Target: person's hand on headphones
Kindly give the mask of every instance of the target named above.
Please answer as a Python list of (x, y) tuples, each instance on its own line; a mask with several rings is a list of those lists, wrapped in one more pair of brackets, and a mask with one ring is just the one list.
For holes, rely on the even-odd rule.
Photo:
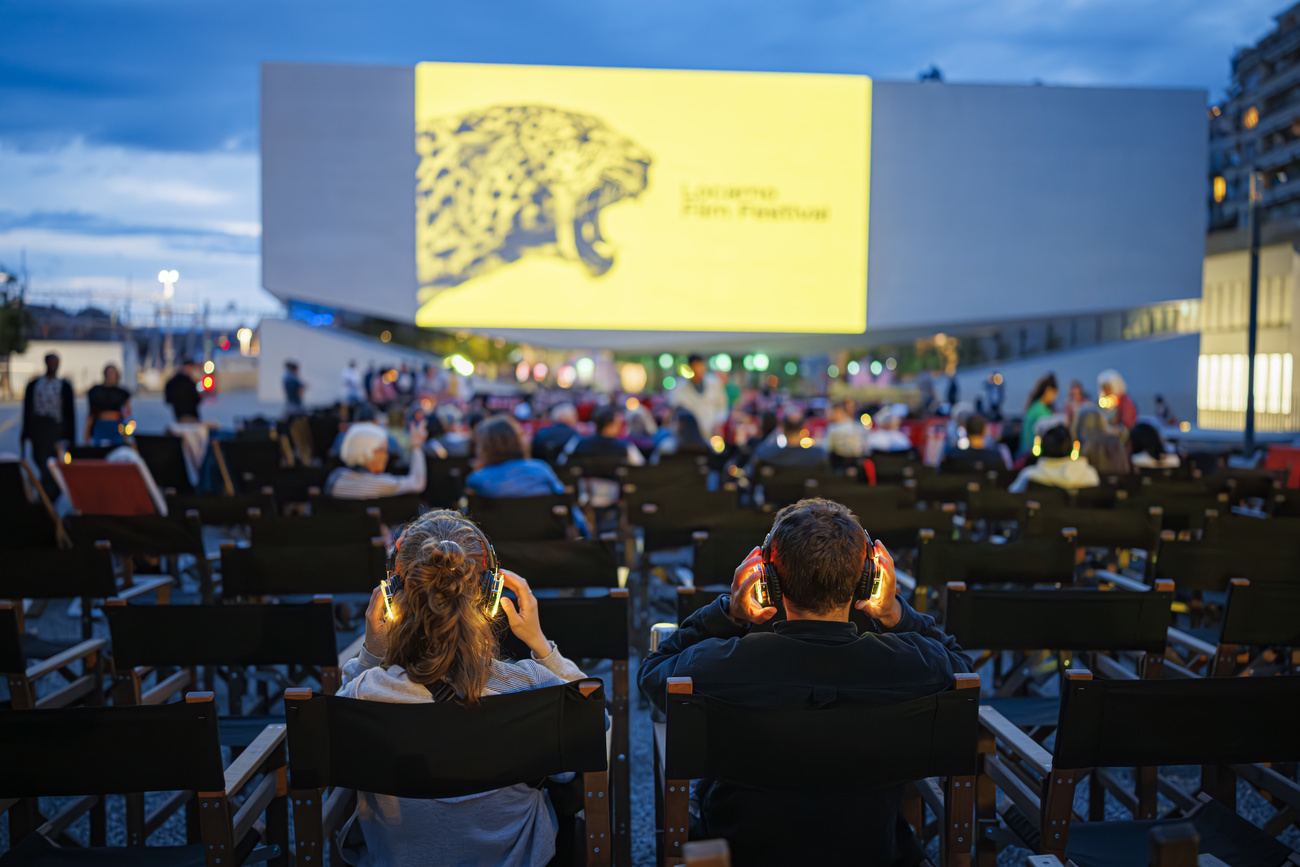
[(379, 586), (373, 592), (366, 612), (365, 623), (365, 636), (363, 644), (364, 649), (371, 654), (382, 659), (386, 654), (388, 639), (387, 635), (390, 624), (385, 618), (385, 608), (383, 587)]
[(546, 657), (551, 651), (551, 646), (542, 631), (539, 620), (537, 601), (525, 580), (520, 576), (508, 570), (502, 569), (501, 573), (506, 588), (514, 592), (517, 601), (513, 601), (503, 595), (501, 599), (501, 609), (505, 611), (511, 631), (538, 657)]
[(755, 547), (735, 571), (730, 595), (730, 617), (738, 624), (750, 623), (761, 624), (766, 622), (776, 615), (777, 609), (771, 606), (765, 607), (761, 606), (754, 596), (755, 586), (762, 578), (762, 559), (761, 548)]
[(854, 606), (888, 628), (892, 628), (900, 622), (902, 615), (901, 605), (896, 596), (897, 583), (894, 563), (891, 556), (882, 542), (876, 540), (874, 550), (867, 555), (877, 557), (880, 589), (878, 593), (867, 599), (856, 602)]

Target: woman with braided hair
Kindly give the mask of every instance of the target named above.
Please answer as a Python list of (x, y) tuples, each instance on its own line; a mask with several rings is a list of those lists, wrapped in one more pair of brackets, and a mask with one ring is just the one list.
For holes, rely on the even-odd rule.
[[(531, 659), (509, 662), (498, 659), (498, 643), (487, 610), (482, 577), (490, 562), (489, 543), (480, 530), (458, 512), (444, 510), (428, 512), (399, 531), (396, 557), (397, 587), (392, 600), (393, 619), (387, 621), (382, 587), (373, 591), (366, 617), (366, 635), (360, 656), (346, 663), (340, 696), (407, 704), (449, 699), (473, 704), (485, 696), (559, 684), (586, 676), (544, 636), (538, 618), (537, 603), (524, 578), (502, 569), (505, 586), (515, 594), (517, 603), (503, 597), (500, 603), (513, 633), (531, 650)], [(357, 812), (344, 831), (346, 861), (360, 865), (474, 864), (542, 867), (554, 856), (558, 821), (545, 790), (521, 784), (463, 797), (427, 800), (402, 798), (359, 792)]]

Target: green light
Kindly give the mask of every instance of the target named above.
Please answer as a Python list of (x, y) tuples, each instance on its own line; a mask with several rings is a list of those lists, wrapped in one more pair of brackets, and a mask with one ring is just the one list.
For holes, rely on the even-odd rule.
[(850, 361), (847, 365), (847, 371), (849, 375), (855, 375), (859, 373), (860, 369), (860, 364), (856, 361)]
[(663, 378), (663, 386), (665, 390), (670, 390), (674, 388), (676, 384), (676, 378), (670, 375)]
[(668, 353), (664, 353), (659, 356), (658, 362), (659, 361), (660, 368), (667, 369), (672, 368), (674, 359), (672, 355)]
[(751, 371), (755, 370), (754, 360), (754, 356), (750, 355), (745, 355), (742, 360), (742, 365), (745, 370)]
[(884, 368), (882, 364), (879, 360), (871, 361), (870, 367), (870, 371), (873, 376), (878, 376), (882, 373)]
[(830, 378), (834, 378), (838, 377), (839, 373), (839, 368), (835, 365), (830, 365), (828, 368), (827, 373)]
[(732, 367), (731, 357), (725, 353), (716, 355), (712, 360), (714, 368), (720, 371), (727, 372), (731, 371)]
[(753, 356), (753, 366), (756, 371), (765, 371), (768, 369), (770, 361), (767, 355), (762, 353), (758, 353)]
[(793, 376), (798, 372), (798, 364), (793, 361), (788, 361), (784, 366), (785, 374)]

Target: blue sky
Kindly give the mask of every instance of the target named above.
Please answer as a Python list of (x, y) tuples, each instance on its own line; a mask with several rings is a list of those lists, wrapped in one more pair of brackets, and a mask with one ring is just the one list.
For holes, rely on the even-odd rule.
[(30, 0), (0, 3), (5, 48), (0, 53), (0, 263), (15, 269), (23, 249), (35, 294), (77, 307), (92, 300), (110, 306), (130, 291), (136, 310), (148, 308), (160, 268), (179, 269), (178, 302), (240, 308), (229, 317), (248, 318), (274, 303), (259, 287), (258, 71), (261, 60), (405, 64), (433, 60), (856, 73), (904, 81), (936, 63), (949, 81), (1202, 88), (1217, 100), (1226, 86), (1233, 51), (1267, 33), (1286, 0), (743, 0), (663, 0), (654, 4), (588, 0), (472, 3), (203, 0)]

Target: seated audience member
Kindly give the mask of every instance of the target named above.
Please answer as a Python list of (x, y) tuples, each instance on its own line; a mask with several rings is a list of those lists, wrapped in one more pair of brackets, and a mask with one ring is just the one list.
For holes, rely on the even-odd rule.
[(532, 453), (534, 457), (553, 464), (571, 443), (580, 438), (577, 428), (578, 422), (578, 413), (574, 404), (566, 402), (558, 404), (551, 409), (549, 415), (552, 423), (536, 432), (532, 441)]
[(1120, 374), (1115, 369), (1108, 369), (1098, 375), (1098, 386), (1100, 394), (1099, 404), (1108, 411), (1109, 420), (1113, 426), (1131, 430), (1137, 422), (1137, 410), (1135, 404), (1127, 394), (1126, 383)]
[(828, 409), (828, 424), (825, 437), (825, 445), (833, 459), (842, 459), (846, 463), (852, 463), (863, 457), (867, 450), (866, 444), (868, 432), (861, 420), (855, 413), (855, 406), (852, 400), (845, 399), (832, 402)]
[(868, 433), (866, 441), (869, 453), (881, 452), (886, 453), (910, 451), (914, 448), (912, 441), (901, 429), (901, 424), (907, 413), (907, 405), (897, 404), (884, 407), (874, 415), (872, 428)]
[[(374, 590), (366, 616), (366, 633), (361, 654), (344, 665), (340, 697), (397, 703), (453, 701), (473, 706), (481, 697), (559, 684), (585, 677), (545, 636), (538, 619), (537, 604), (524, 579), (503, 569), (505, 584), (518, 598), (517, 604), (504, 597), (500, 604), (512, 632), (531, 649), (531, 659), (509, 662), (498, 659), (498, 641), (485, 607), (482, 578), (486, 563), (486, 540), (480, 531), (459, 513), (443, 510), (426, 513), (401, 531), (396, 563), (399, 582), (393, 601), (394, 620), (385, 620), (382, 589)], [(501, 864), (540, 867), (553, 858), (558, 824), (547, 791), (524, 783), (472, 795), (443, 799), (412, 799), (358, 792), (358, 809), (349, 824), (359, 825), (365, 852), (349, 852), (348, 862), (403, 867), (428, 864)]]
[(470, 430), (460, 409), (452, 403), (443, 402), (434, 409), (434, 418), (438, 432), (428, 440), (428, 449), (439, 458), (465, 458), (471, 456), (473, 441)]
[(480, 496), (508, 498), (539, 496), (564, 493), (564, 486), (548, 464), (528, 457), (526, 448), (516, 422), (507, 416), (495, 416), (479, 423), (474, 432), (477, 469), (466, 477), (465, 487)]
[(753, 465), (767, 464), (779, 467), (817, 468), (827, 466), (829, 458), (828, 452), (824, 446), (814, 443), (806, 432), (803, 416), (794, 412), (787, 412), (781, 422), (781, 433), (773, 439), (765, 442), (756, 448), (753, 455)]
[(668, 435), (659, 439), (655, 449), (655, 456), (676, 455), (712, 455), (713, 450), (702, 434), (695, 416), (682, 408), (677, 408), (674, 412)]
[(961, 467), (971, 467), (980, 462), (987, 468), (995, 468), (1000, 465), (1008, 469), (1013, 465), (1010, 452), (1006, 445), (989, 440), (986, 436), (987, 421), (982, 415), (971, 415), (965, 420), (966, 447), (962, 449), (960, 441), (947, 450), (945, 460)]
[[(969, 657), (927, 617), (897, 597), (893, 560), (880, 542), (869, 552), (863, 527), (845, 506), (822, 499), (808, 499), (780, 510), (769, 534), (771, 557), (779, 578), (788, 620), (776, 623), (773, 632), (754, 632), (751, 626), (771, 620), (777, 609), (758, 606), (753, 587), (761, 575), (762, 555), (757, 547), (735, 571), (731, 592), (691, 615), (642, 663), (637, 681), (644, 694), (662, 711), (669, 677), (691, 677), (695, 691), (740, 705), (757, 708), (812, 709), (835, 703), (874, 703), (911, 700), (952, 688), (955, 673), (972, 671)], [(832, 793), (744, 787), (721, 780), (704, 780), (699, 787), (700, 826), (690, 836), (727, 838), (738, 865), (842, 864), (845, 851), (856, 852), (855, 864), (892, 865), (902, 856), (896, 835), (902, 786)], [(878, 596), (853, 602), (867, 556), (876, 556), (883, 578)], [(799, 762), (798, 732), (791, 732), (789, 741), (758, 761)], [(852, 606), (872, 617), (872, 630), (861, 636), (849, 618)], [(772, 833), (772, 821), (779, 821), (783, 833)]]
[(1121, 475), (1131, 472), (1128, 450), (1123, 440), (1123, 429), (1113, 428), (1107, 421), (1101, 409), (1096, 406), (1085, 406), (1078, 411), (1071, 429), (1073, 437), (1080, 445), (1080, 453), (1098, 473), (1106, 475)]
[(340, 449), (340, 458), (344, 466), (333, 471), (326, 480), (325, 493), (336, 498), (357, 500), (387, 497), (423, 491), (426, 485), (426, 465), (422, 447), (425, 440), (425, 427), (417, 425), (410, 427), (410, 470), (404, 477), (385, 473), (389, 455), (389, 435), (385, 429), (374, 423), (362, 422), (352, 424), (345, 433)]
[(1024, 468), (1008, 488), (1011, 493), (1022, 493), (1026, 491), (1030, 482), (1038, 484), (1068, 489), (1094, 487), (1100, 485), (1100, 477), (1097, 471), (1081, 453), (1077, 458), (1072, 457), (1074, 442), (1068, 429), (1062, 424), (1056, 424), (1039, 437), (1039, 454), (1037, 462)]
[(1129, 445), (1132, 450), (1130, 461), (1133, 468), (1145, 468), (1168, 469), (1180, 467), (1180, 459), (1178, 455), (1168, 451), (1156, 427), (1147, 423), (1139, 423), (1132, 429), (1129, 439)]
[(85, 442), (90, 445), (120, 445), (124, 443), (123, 423), (131, 417), (131, 393), (120, 386), (120, 373), (116, 365), (110, 364), (103, 369), (103, 383), (90, 388), (87, 395), (89, 413), (86, 420)]
[(601, 457), (624, 457), (629, 465), (636, 466), (644, 465), (645, 458), (635, 446), (623, 439), (623, 414), (616, 406), (601, 406), (595, 410), (591, 417), (596, 431), (592, 436), (579, 439), (573, 446), (569, 453), (576, 456)]

